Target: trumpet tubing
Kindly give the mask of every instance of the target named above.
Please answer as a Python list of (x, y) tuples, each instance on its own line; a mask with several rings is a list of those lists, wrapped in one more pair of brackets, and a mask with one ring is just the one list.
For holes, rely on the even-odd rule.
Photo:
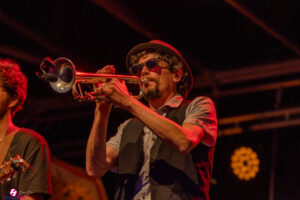
[(38, 76), (45, 80), (49, 82), (52, 89), (59, 93), (65, 93), (72, 90), (73, 97), (79, 101), (103, 101), (107, 99), (107, 98), (104, 94), (100, 94), (98, 89), (101, 84), (110, 80), (114, 78), (124, 81), (128, 89), (128, 93), (138, 99), (142, 97), (143, 90), (142, 89), (142, 84), (148, 80), (141, 80), (136, 76), (121, 75), (111, 74), (104, 74), (81, 72), (77, 72), (74, 65), (70, 59), (64, 58), (59, 58), (53, 61), (49, 58), (45, 58), (40, 66), (42, 73), (39, 73)]
[(103, 82), (107, 82), (107, 80), (114, 78), (124, 81), (125, 84), (128, 89), (128, 92), (133, 96), (138, 99), (141, 98), (142, 92), (142, 81), (138, 77), (134, 76), (119, 75), (107, 74), (95, 74), (91, 73), (77, 72), (75, 75), (75, 80), (73, 86), (73, 94), (75, 98), (79, 101), (98, 101), (105, 100), (106, 98), (104, 94), (100, 94), (97, 90), (99, 87)]

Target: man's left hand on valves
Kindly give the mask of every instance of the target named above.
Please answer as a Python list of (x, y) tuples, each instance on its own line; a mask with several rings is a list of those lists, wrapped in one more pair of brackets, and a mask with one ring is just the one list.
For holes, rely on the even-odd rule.
[(131, 101), (135, 100), (134, 97), (130, 96), (126, 85), (124, 80), (115, 78), (113, 78), (108, 82), (103, 82), (101, 85), (101, 93), (103, 93), (113, 104), (113, 105), (126, 109), (130, 103)]

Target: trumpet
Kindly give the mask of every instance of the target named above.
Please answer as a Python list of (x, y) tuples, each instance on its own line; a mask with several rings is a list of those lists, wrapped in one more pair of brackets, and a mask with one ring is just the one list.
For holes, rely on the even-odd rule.
[(66, 58), (62, 57), (58, 58), (53, 61), (48, 57), (43, 59), (42, 63), (40, 64), (40, 68), (41, 72), (36, 72), (37, 76), (43, 80), (48, 82), (53, 90), (59, 93), (64, 93), (69, 92), (72, 88), (72, 93), (75, 99), (79, 101), (103, 101), (108, 99), (105, 95), (101, 94), (97, 91), (98, 86), (110, 79), (115, 78), (119, 79), (124, 81), (126, 85), (131, 96), (135, 97), (137, 99), (141, 99), (143, 92), (142, 85), (147, 81), (146, 79), (142, 80), (136, 76), (121, 75), (111, 74), (104, 74), (92, 73), (80, 72), (76, 71), (75, 66), (72, 61)]

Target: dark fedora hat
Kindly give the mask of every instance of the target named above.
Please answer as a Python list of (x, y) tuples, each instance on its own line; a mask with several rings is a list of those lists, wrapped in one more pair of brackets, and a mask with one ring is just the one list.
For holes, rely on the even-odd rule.
[[(136, 54), (145, 50), (155, 50), (175, 56), (178, 60), (182, 62), (183, 66), (182, 71), (183, 69), (183, 77), (181, 81), (179, 83), (180, 87), (179, 86), (179, 91), (184, 97), (186, 97), (192, 88), (193, 84), (193, 77), (192, 73), (188, 64), (181, 54), (174, 47), (167, 43), (163, 41), (157, 40), (153, 40), (145, 43), (141, 43), (133, 47), (128, 53), (126, 57), (126, 65), (129, 72), (129, 69), (132, 65), (130, 61), (131, 56), (136, 55)], [(184, 91), (180, 91), (181, 90), (180, 88), (184, 88)]]

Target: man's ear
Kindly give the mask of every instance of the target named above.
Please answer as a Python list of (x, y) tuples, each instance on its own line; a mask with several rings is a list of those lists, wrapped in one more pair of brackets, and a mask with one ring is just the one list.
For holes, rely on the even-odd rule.
[(180, 81), (183, 75), (183, 70), (181, 69), (177, 69), (173, 74), (173, 81), (177, 83)]
[(8, 104), (9, 108), (12, 108), (18, 104), (19, 100), (19, 98), (15, 97), (11, 97), (9, 101), (9, 106)]

